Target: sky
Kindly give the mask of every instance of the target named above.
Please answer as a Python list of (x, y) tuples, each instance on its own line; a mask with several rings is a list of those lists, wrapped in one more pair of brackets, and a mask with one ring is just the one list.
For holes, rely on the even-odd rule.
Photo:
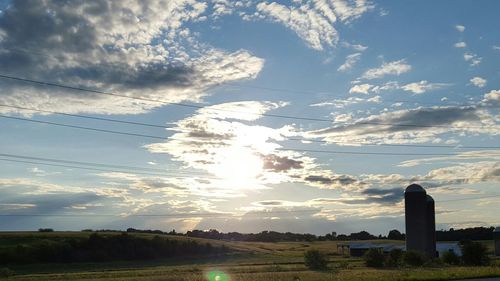
[(0, 1), (0, 8), (0, 230), (32, 230), (46, 227), (62, 230), (137, 228), (184, 231), (193, 229), (248, 232), (268, 230), (321, 234), (365, 231), (386, 235), (392, 228), (404, 232), (404, 188), (412, 183), (420, 183), (435, 200), (437, 229), (500, 225), (497, 212), (500, 201), (500, 117), (498, 108), (500, 97), (500, 25), (498, 1), (380, 1), (354, 0), (230, 1), (226, 0), (104, 1)]

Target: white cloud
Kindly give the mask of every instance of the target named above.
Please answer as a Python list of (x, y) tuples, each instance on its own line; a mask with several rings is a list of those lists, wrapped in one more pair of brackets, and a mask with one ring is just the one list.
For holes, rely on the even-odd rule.
[(475, 66), (481, 63), (482, 59), (481, 57), (478, 57), (478, 55), (473, 53), (468, 52), (464, 54), (464, 60), (470, 64), (471, 66)]
[(456, 25), (455, 27), (457, 31), (462, 32), (466, 31), (465, 30), (465, 26), (461, 25)]
[(356, 93), (365, 94), (369, 94), (369, 90), (373, 87), (373, 85), (365, 83), (365, 84), (354, 85), (349, 91), (350, 94)]
[(458, 42), (454, 44), (454, 47), (459, 48), (465, 48), (467, 46), (466, 43), (462, 41), (463, 42)]
[(363, 79), (368, 79), (368, 80), (381, 78), (387, 75), (396, 75), (398, 76), (411, 70), (411, 65), (407, 64), (405, 60), (401, 59), (403, 60), (394, 61), (387, 63), (383, 63), (379, 68), (375, 68), (367, 70), (361, 77)]
[(485, 87), (487, 83), (487, 80), (480, 77), (474, 77), (470, 79), (470, 82), (475, 86), (481, 88)]
[(406, 91), (410, 91), (416, 94), (420, 94), (424, 93), (428, 91), (439, 89), (444, 87), (448, 85), (449, 84), (441, 83), (430, 83), (425, 80), (421, 80), (423, 81), (407, 84), (401, 87), (402, 89)]
[(500, 90), (491, 90), (490, 92), (485, 94), (484, 97), (484, 99), (482, 101), (483, 103), (493, 105), (500, 104)]
[(368, 47), (360, 44), (352, 44), (347, 42), (343, 42), (340, 44), (346, 48), (351, 48), (356, 51), (361, 52), (363, 52), (368, 49)]
[(263, 2), (256, 5), (257, 14), (255, 18), (269, 19), (280, 23), (292, 30), (313, 49), (322, 50), (328, 46), (335, 47), (339, 39), (338, 33), (334, 26), (339, 18), (341, 22), (348, 23), (357, 18), (374, 7), (364, 0), (357, 0), (349, 2), (342, 0), (312, 0), (304, 3), (294, 2), (290, 5), (281, 4), (276, 2), (267, 3)]
[(345, 62), (340, 66), (339, 66), (337, 70), (343, 72), (345, 72), (353, 68), (355, 64), (359, 61), (361, 57), (361, 53), (355, 53), (347, 56)]
[(500, 46), (497, 46), (496, 45), (492, 46), (493, 51), (494, 50), (498, 50), (496, 51), (500, 50)]

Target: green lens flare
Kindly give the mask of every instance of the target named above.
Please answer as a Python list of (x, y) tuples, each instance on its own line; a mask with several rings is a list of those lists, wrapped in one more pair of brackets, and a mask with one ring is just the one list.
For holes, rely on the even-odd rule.
[(208, 281), (230, 281), (229, 276), (225, 273), (221, 271), (212, 271), (207, 273), (207, 277)]

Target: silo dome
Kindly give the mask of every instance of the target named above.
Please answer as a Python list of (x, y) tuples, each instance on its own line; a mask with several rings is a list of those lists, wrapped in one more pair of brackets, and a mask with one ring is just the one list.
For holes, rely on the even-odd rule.
[(405, 193), (412, 192), (421, 192), (426, 193), (426, 192), (423, 188), (423, 187), (417, 184), (412, 184), (410, 185), (406, 188)]

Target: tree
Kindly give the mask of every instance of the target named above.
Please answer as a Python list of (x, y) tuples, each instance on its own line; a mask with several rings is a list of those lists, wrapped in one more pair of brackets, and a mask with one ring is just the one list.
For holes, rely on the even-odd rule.
[(448, 252), (444, 252), (441, 258), (444, 263), (452, 265), (458, 265), (460, 262), (460, 258), (454, 253), (456, 252), (450, 251), (446, 251)]
[(385, 265), (388, 267), (397, 267), (401, 266), (403, 257), (403, 251), (400, 249), (394, 249), (390, 251), (385, 261)]
[(480, 266), (484, 265), (488, 265), (490, 261), (487, 253), (487, 249), (486, 246), (478, 242), (469, 242), (462, 245), (462, 258), (463, 262), (467, 265)]
[(373, 248), (371, 248), (365, 253), (364, 258), (366, 266), (371, 267), (383, 267), (384, 263), (384, 255), (381, 249)]
[(327, 269), (327, 260), (325, 254), (324, 254), (318, 250), (309, 250), (305, 252), (304, 256), (305, 264), (309, 269), (314, 270), (323, 270)]
[(417, 251), (408, 251), (404, 254), (403, 258), (404, 262), (408, 265), (413, 266), (422, 266), (424, 263), (426, 259), (424, 255), (421, 253)]
[(404, 240), (404, 237), (402, 233), (401, 235), (401, 232), (395, 229), (390, 231), (389, 232), (387, 238), (390, 240)]

